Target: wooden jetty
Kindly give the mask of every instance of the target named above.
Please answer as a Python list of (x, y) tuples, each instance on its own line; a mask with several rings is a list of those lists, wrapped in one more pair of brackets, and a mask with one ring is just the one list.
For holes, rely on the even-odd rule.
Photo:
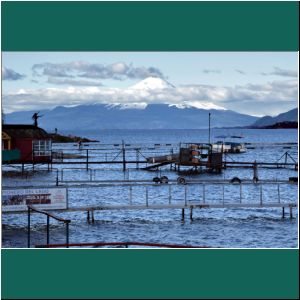
[[(166, 203), (154, 204), (149, 202), (148, 185), (156, 185), (152, 182), (145, 183), (141, 181), (141, 185), (145, 187), (145, 194), (143, 198), (144, 200), (136, 204), (133, 203), (132, 192), (132, 187), (137, 184), (125, 182), (122, 184), (129, 187), (127, 203), (122, 204), (106, 205), (82, 206), (75, 206), (64, 209), (52, 209), (46, 211), (57, 212), (79, 212), (77, 211), (87, 212), (87, 218), (90, 222), (90, 213), (93, 222), (94, 218), (94, 211), (115, 210), (143, 210), (174, 209), (178, 209), (182, 210), (182, 219), (184, 219), (184, 213), (185, 209), (190, 209), (190, 217), (192, 220), (192, 215), (193, 209), (227, 209), (272, 208), (282, 208), (283, 213), (282, 216), (285, 217), (285, 208), (289, 208), (290, 212), (290, 218), (293, 218), (292, 209), (298, 206), (296, 199), (292, 202), (282, 202), (281, 197), (280, 184), (295, 184), (288, 181), (267, 181), (259, 183), (254, 183), (250, 181), (242, 183), (230, 183), (227, 181), (218, 180), (220, 181), (193, 182), (202, 186), (202, 192), (201, 199), (197, 200), (188, 200), (187, 196), (188, 186), (186, 185), (183, 186), (184, 192), (184, 197), (180, 202), (179, 200), (173, 201), (172, 192), (172, 187), (178, 184), (170, 184), (164, 185), (169, 187), (168, 192), (168, 199)], [(256, 185), (259, 189), (259, 201), (244, 201), (243, 188), (244, 185)], [(263, 185), (277, 184), (277, 199), (272, 202), (264, 201), (263, 196)], [(224, 187), (228, 185), (234, 185), (239, 187), (239, 197), (238, 202), (234, 202), (228, 203), (228, 199), (225, 199)], [(216, 184), (222, 186), (222, 191), (217, 201), (207, 201), (207, 186)], [(120, 186), (120, 182), (116, 183), (104, 183), (96, 185), (86, 185), (82, 184), (70, 186), (68, 187), (77, 188), (97, 187), (112, 186), (110, 187)], [(18, 211), (16, 210), (12, 212), (1, 212), (4, 214), (26, 213), (26, 211)], [(39, 187), (35, 186), (35, 188), (42, 188), (44, 187)], [(25, 188), (26, 187), (22, 186), (20, 189)], [(26, 188), (30, 188), (27, 185)]]
[[(202, 186), (202, 197), (199, 199), (188, 200), (187, 194), (188, 184), (182, 186), (184, 190), (184, 195), (183, 199), (173, 201), (171, 190), (176, 183), (160, 184), (169, 187), (169, 196), (161, 203), (157, 204), (149, 201), (148, 189), (149, 185), (158, 185), (154, 183), (142, 181), (141, 184), (145, 186), (145, 197), (138, 203), (134, 203), (132, 196), (132, 187), (137, 183), (129, 182), (115, 182), (97, 183), (96, 187), (110, 186), (112, 187), (121, 185), (129, 187), (129, 196), (124, 204), (73, 206), (68, 206), (64, 209), (51, 209), (47, 210), (38, 209), (33, 205), (27, 205), (28, 210), (2, 211), (2, 215), (11, 214), (27, 214), (28, 226), (27, 224), (28, 243), (27, 247), (30, 248), (31, 244), (31, 213), (38, 213), (46, 216), (46, 224), (47, 244), (42, 247), (63, 247), (90, 246), (94, 247), (107, 246), (109, 245), (83, 244), (75, 244), (69, 243), (69, 229), (71, 220), (60, 217), (53, 214), (54, 212), (61, 213), (84, 212), (88, 223), (95, 223), (95, 212), (108, 211), (143, 210), (181, 210), (181, 221), (185, 223), (185, 212), (189, 210), (189, 218), (192, 223), (193, 219), (193, 211), (197, 209), (264, 209), (277, 208), (282, 209), (282, 218), (285, 218), (285, 210), (288, 209), (290, 219), (293, 219), (293, 209), (298, 208), (297, 200), (291, 202), (281, 201), (280, 184), (294, 184), (293, 182), (287, 181), (267, 181), (256, 183), (248, 180), (238, 184), (222, 180), (212, 182), (208, 180), (200, 182), (189, 182), (189, 184), (197, 184)], [(50, 224), (50, 218), (58, 221), (64, 224), (66, 228), (66, 244), (51, 245), (49, 232)], [(251, 200), (251, 202), (245, 200), (243, 196), (243, 185), (255, 185), (259, 190), (259, 199), (255, 201)], [(228, 199), (225, 199), (224, 187), (229, 184), (239, 186), (239, 197), (238, 201), (228, 203)], [(220, 197), (217, 197), (217, 201), (206, 200), (207, 191), (206, 186), (216, 184), (222, 186), (222, 193)], [(263, 192), (263, 185), (277, 184), (277, 200), (275, 196), (271, 201), (264, 201)], [(80, 188), (95, 187), (92, 183), (80, 184), (73, 186), (69, 185), (68, 188)], [(33, 186), (36, 188), (46, 188), (42, 187)], [(19, 188), (29, 188), (24, 186)], [(144, 245), (147, 246), (155, 246), (153, 245)], [(3, 187), (5, 189), (10, 187)]]
[[(52, 148), (50, 152), (50, 160), (47, 162), (49, 171), (55, 166), (72, 165), (77, 165), (87, 169), (93, 165), (121, 165), (124, 172), (128, 169), (128, 165), (135, 165), (136, 169), (141, 169), (148, 170), (157, 169), (169, 165), (174, 166), (174, 170), (180, 170), (180, 166), (211, 169), (236, 168), (254, 168), (256, 166), (262, 168), (289, 168), (298, 169), (298, 162), (286, 151), (281, 158), (273, 162), (265, 162), (241, 161), (233, 160), (232, 157), (225, 154), (223, 159), (218, 158), (218, 153), (213, 153), (212, 148), (210, 144), (193, 143), (165, 144), (127, 144), (124, 142), (120, 144), (101, 144), (97, 147), (94, 145), (83, 145), (79, 150), (77, 147), (61, 149)], [(273, 145), (283, 147), (297, 147), (297, 143), (275, 143), (269, 144), (265, 143), (252, 143), (248, 145), (267, 147)], [(32, 166), (33, 171), (39, 162), (34, 160), (32, 161), (23, 161), (21, 165), (23, 173), (26, 165)], [(4, 161), (3, 165), (14, 165)]]

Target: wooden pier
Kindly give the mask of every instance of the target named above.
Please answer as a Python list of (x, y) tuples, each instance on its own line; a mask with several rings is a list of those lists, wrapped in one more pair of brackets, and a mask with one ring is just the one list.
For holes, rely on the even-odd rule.
[[(294, 182), (286, 181), (278, 181), (266, 180), (260, 183), (256, 183), (250, 180), (238, 183), (231, 183), (226, 180), (216, 180), (214, 181), (208, 180), (206, 181), (195, 181), (185, 185), (181, 185), (183, 190), (184, 195), (182, 199), (173, 200), (172, 188), (179, 185), (174, 182), (166, 184), (158, 184), (161, 186), (168, 186), (167, 200), (163, 200), (165, 203), (150, 203), (149, 198), (149, 186), (156, 186), (158, 185), (150, 181), (141, 181), (140, 183), (134, 182), (98, 182), (98, 184), (82, 183), (70, 185), (60, 185), (60, 187), (77, 188), (87, 188), (91, 187), (95, 188), (112, 187), (119, 186), (128, 187), (128, 196), (125, 197), (124, 204), (81, 206), (68, 207), (67, 209), (60, 209), (46, 210), (50, 212), (86, 212), (88, 222), (94, 221), (94, 211), (117, 210), (156, 210), (177, 209), (182, 211), (182, 219), (184, 219), (186, 209), (190, 210), (190, 219), (193, 220), (193, 209), (233, 209), (282, 208), (282, 217), (285, 218), (285, 210), (287, 207), (290, 211), (290, 218), (293, 219), (293, 209), (298, 207), (297, 200), (286, 202), (281, 200), (280, 184), (295, 184)], [(258, 199), (250, 201), (245, 201), (242, 187), (250, 185), (256, 186), (258, 190)], [(276, 200), (274, 196), (274, 201), (264, 201), (263, 192), (263, 185), (277, 185)], [(197, 199), (188, 200), (188, 185), (197, 184), (202, 187), (202, 191)], [(238, 198), (234, 201), (225, 197), (225, 186), (237, 186), (239, 190)], [(222, 187), (220, 195), (216, 195), (214, 200), (207, 200), (208, 186), (217, 185)], [(132, 194), (132, 186), (143, 186), (145, 193), (143, 199), (133, 199)], [(4, 214), (17, 214), (26, 212), (17, 210), (12, 212), (1, 212)], [(31, 186), (21, 186), (14, 189), (34, 188)], [(34, 186), (36, 188), (42, 188), (46, 186)], [(6, 189), (10, 187), (3, 187)]]
[[(179, 171), (181, 166), (186, 165), (181, 161), (163, 161), (159, 163), (150, 163), (148, 158), (158, 156), (174, 156), (174, 153), (179, 152), (182, 145), (203, 145), (198, 143), (193, 144), (189, 143), (170, 144), (128, 144), (124, 142), (120, 144), (100, 144), (96, 147), (88, 144), (80, 148), (75, 145), (74, 147), (62, 149), (53, 148), (51, 151), (50, 162), (48, 162), (48, 170), (52, 169), (53, 166), (74, 165), (81, 166), (86, 169), (93, 165), (120, 165), (125, 173), (129, 165), (135, 165), (135, 169), (142, 169), (146, 170), (157, 169), (168, 165), (175, 166), (174, 169)], [(298, 163), (287, 150), (285, 152), (280, 158), (273, 162), (247, 161), (241, 161), (237, 159), (240, 154), (234, 154), (236, 159), (232, 160), (232, 155), (224, 154), (224, 158), (220, 165), (220, 168), (252, 168), (256, 167), (265, 168), (290, 168), (298, 171)], [(297, 147), (297, 143), (249, 143), (249, 146), (262, 147)], [(191, 163), (185, 166), (191, 167), (211, 168), (211, 164), (204, 160), (196, 163)], [(34, 162), (24, 161), (21, 164), (16, 162), (15, 165), (19, 164), (24, 173), (24, 166), (30, 165), (34, 171), (39, 162)], [(13, 165), (13, 163), (4, 163), (4, 165)]]

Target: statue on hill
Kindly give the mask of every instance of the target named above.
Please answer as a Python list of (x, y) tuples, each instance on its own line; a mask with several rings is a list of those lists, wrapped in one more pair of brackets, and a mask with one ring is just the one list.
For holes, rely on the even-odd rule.
[(38, 118), (42, 117), (44, 115), (39, 115), (39, 111), (38, 113), (34, 113), (32, 117), (32, 118), (34, 121), (34, 126), (37, 127), (38, 127)]

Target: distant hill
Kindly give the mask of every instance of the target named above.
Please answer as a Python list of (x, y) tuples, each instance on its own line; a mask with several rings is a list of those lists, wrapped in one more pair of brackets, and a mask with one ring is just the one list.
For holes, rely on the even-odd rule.
[[(252, 116), (238, 113), (230, 110), (220, 109), (211, 109), (210, 107), (206, 109), (198, 108), (185, 103), (181, 105), (155, 104), (149, 104), (141, 107), (129, 105), (107, 105), (103, 104), (85, 105), (81, 105), (73, 107), (66, 107), (60, 106), (50, 110), (41, 110), (40, 113), (43, 117), (39, 119), (39, 126), (53, 132), (55, 127), (59, 130), (80, 130), (115, 129), (200, 129), (208, 127), (208, 113), (211, 113), (211, 127), (234, 127), (249, 126), (259, 118)], [(13, 124), (22, 123), (32, 123), (31, 117), (35, 111), (23, 111), (21, 112), (16, 112), (5, 115), (6, 123)]]
[(266, 129), (297, 129), (298, 127), (298, 122), (291, 122), (285, 121), (287, 122), (281, 122), (266, 126), (261, 127), (259, 128)]
[(262, 127), (269, 126), (273, 125), (277, 123), (288, 122), (298, 122), (298, 108), (296, 108), (284, 113), (282, 113), (274, 117), (269, 116), (265, 116), (257, 120), (251, 127)]

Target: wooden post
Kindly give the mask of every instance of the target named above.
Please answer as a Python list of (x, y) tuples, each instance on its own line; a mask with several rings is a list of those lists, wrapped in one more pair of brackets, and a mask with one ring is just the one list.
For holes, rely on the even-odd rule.
[(50, 159), (51, 169), (52, 171), (53, 168), (53, 159), (52, 148), (50, 153), (51, 153)]
[(190, 209), (190, 221), (193, 221), (193, 206), (191, 206)]
[(179, 160), (177, 166), (178, 172), (180, 172), (181, 158), (181, 141), (179, 144)]
[(139, 152), (137, 148), (136, 151), (136, 169), (139, 169)]
[(89, 153), (87, 148), (86, 150), (86, 170), (88, 170), (89, 158)]
[(287, 163), (288, 151), (287, 153), (286, 151), (285, 156), (285, 166)]
[(278, 197), (278, 203), (280, 203), (280, 187), (279, 183), (277, 187)]
[(123, 172), (127, 171), (126, 170), (126, 159), (125, 155), (126, 157), (125, 148), (124, 141), (122, 141), (122, 150), (123, 164)]
[(94, 210), (91, 211), (92, 217), (92, 222), (93, 224), (95, 220), (94, 217)]
[(210, 138), (211, 134), (211, 113), (209, 113), (209, 124), (208, 139), (208, 144), (210, 144), (211, 140)]
[(182, 212), (182, 216), (181, 221), (184, 222), (185, 218), (185, 210), (183, 207)]
[(282, 217), (284, 220), (285, 216), (285, 209), (286, 208), (282, 207)]
[(46, 225), (47, 233), (47, 245), (49, 245), (50, 239), (49, 232), (50, 222), (50, 218), (48, 214), (47, 217), (47, 227)]
[(292, 206), (290, 206), (290, 219), (293, 219), (292, 208)]
[(90, 211), (88, 209), (87, 214), (87, 222), (90, 223)]
[(31, 241), (30, 232), (30, 220), (31, 222), (30, 218), (31, 210), (28, 206), (28, 212), (27, 210), (28, 215), (28, 219), (27, 230), (27, 247), (30, 248)]
[(256, 159), (253, 164), (253, 179), (255, 183), (258, 179), (258, 175), (257, 164)]

